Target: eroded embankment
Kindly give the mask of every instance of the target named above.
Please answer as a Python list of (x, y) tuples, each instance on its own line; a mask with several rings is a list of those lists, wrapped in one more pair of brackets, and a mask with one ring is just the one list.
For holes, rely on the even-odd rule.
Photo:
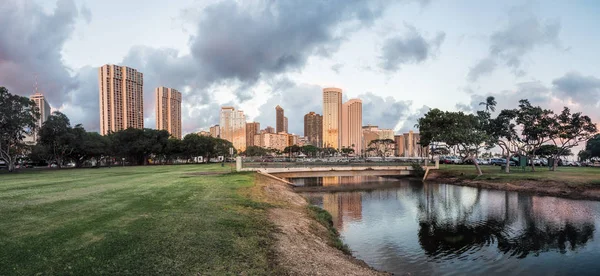
[(333, 247), (329, 230), (314, 219), (309, 213), (308, 203), (303, 197), (296, 193), (286, 184), (256, 173), (256, 180), (251, 195), (255, 199), (272, 204), (274, 207), (269, 209), (269, 219), (275, 224), (279, 231), (275, 233), (276, 243), (274, 261), (291, 275), (388, 275), (385, 273), (375, 271), (363, 262), (349, 255), (344, 254), (341, 250)]
[(466, 179), (447, 174), (441, 171), (430, 172), (427, 181), (430, 182), (456, 185), (501, 190), (523, 192), (549, 196), (553, 196), (574, 199), (600, 200), (600, 189), (597, 185), (585, 184), (572, 184), (549, 180), (542, 180), (528, 179), (504, 181), (496, 179), (486, 179), (476, 180)]

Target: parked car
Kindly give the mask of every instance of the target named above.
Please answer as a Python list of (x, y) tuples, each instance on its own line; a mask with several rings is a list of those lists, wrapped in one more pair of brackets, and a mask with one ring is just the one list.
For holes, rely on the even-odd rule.
[[(504, 158), (494, 158), (490, 159), (490, 164), (495, 166), (499, 166), (506, 165), (506, 159)], [(510, 160), (509, 164), (510, 166), (514, 166), (517, 164), (512, 160)]]

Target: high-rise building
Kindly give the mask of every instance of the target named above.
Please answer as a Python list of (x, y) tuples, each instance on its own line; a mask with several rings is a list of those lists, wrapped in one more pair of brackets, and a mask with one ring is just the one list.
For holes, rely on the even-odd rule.
[(100, 98), (99, 102), (100, 110), (100, 133), (103, 135), (129, 128), (136, 128), (140, 129), (144, 128), (143, 101), (143, 74), (135, 69), (124, 66), (111, 65), (107, 64), (99, 68), (99, 94)]
[(404, 145), (405, 147), (404, 139), (404, 135), (400, 134), (401, 135), (396, 135), (394, 136), (395, 146), (395, 156), (402, 157), (404, 156), (405, 150)]
[[(394, 134), (393, 130), (389, 129), (379, 129), (378, 126), (367, 125), (362, 127), (363, 141), (363, 153), (368, 156), (376, 156), (375, 152), (368, 150), (375, 146), (370, 143), (375, 140), (383, 140), (387, 139), (394, 140)], [(384, 153), (386, 156), (390, 156), (394, 155), (395, 151), (395, 145), (391, 144), (386, 147)]]
[(419, 133), (415, 133), (411, 130), (407, 133), (403, 133), (404, 141), (404, 157), (426, 157), (429, 155), (429, 151), (428, 147), (424, 147), (420, 145), (420, 137)]
[(277, 105), (275, 109), (276, 109), (276, 133), (284, 132), (284, 123), (285, 125), (284, 118), (285, 118), (284, 114), (284, 110), (281, 106)]
[(258, 122), (249, 122), (251, 123), (246, 123), (246, 147), (253, 146), (255, 145), (255, 140), (254, 142), (255, 135), (260, 133), (260, 123)]
[(270, 126), (267, 126), (264, 130), (264, 132), (269, 133), (276, 133), (274, 128)]
[(322, 133), (323, 137), (322, 147), (330, 147), (339, 149), (341, 144), (341, 137), (342, 105), (342, 90), (338, 88), (323, 88), (323, 129)]
[(342, 143), (342, 147), (354, 149), (354, 154), (359, 155), (362, 148), (362, 101), (359, 99), (351, 99), (342, 105), (342, 132), (341, 136)]
[(283, 132), (288, 133), (289, 133), (288, 130), (288, 119), (285, 115), (284, 117), (283, 130)]
[(210, 132), (203, 130), (198, 132), (197, 131), (197, 135), (202, 136), (211, 136), (210, 133)]
[(323, 117), (315, 112), (310, 112), (304, 116), (304, 135), (307, 139), (309, 143), (317, 147), (321, 147), (323, 138)]
[(220, 138), (221, 134), (220, 131), (220, 127), (219, 125), (215, 125), (210, 127), (210, 136), (216, 138)]
[(162, 87), (162, 86), (155, 89), (156, 101), (156, 107), (155, 111), (156, 115), (156, 129), (161, 130), (166, 130), (174, 137), (181, 140), (182, 133), (181, 110), (182, 94), (178, 91), (172, 88)]
[(37, 143), (38, 136), (39, 130), (42, 126), (45, 121), (47, 120), (51, 113), (51, 108), (42, 93), (37, 92), (37, 86), (36, 88), (36, 92), (29, 98), (34, 101), (35, 104), (38, 109), (40, 116), (36, 123), (37, 129), (33, 131), (25, 137), (24, 141), (30, 144), (33, 144)]
[(243, 110), (236, 110), (232, 107), (222, 107), (220, 115), (220, 126), (221, 138), (230, 141), (238, 152), (245, 151), (246, 147), (246, 119)]
[(284, 133), (275, 133), (264, 132), (255, 135), (254, 141), (254, 145), (259, 146), (265, 148), (276, 149), (282, 151), (288, 146), (289, 140), (289, 135)]

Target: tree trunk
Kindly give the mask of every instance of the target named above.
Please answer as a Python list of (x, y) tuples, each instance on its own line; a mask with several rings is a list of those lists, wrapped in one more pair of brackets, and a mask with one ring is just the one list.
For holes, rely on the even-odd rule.
[(552, 167), (551, 170), (552, 171), (556, 171), (556, 169), (558, 165), (558, 156), (552, 158), (554, 158), (554, 162)]
[(507, 150), (506, 164), (505, 169), (505, 173), (510, 173), (510, 154)]
[(531, 162), (532, 160), (531, 164), (532, 172), (535, 172), (535, 165), (533, 161), (534, 159), (535, 154), (535, 150), (533, 150), (531, 155), (530, 158)]
[(472, 160), (474, 165), (475, 165), (478, 175), (479, 176), (483, 175), (482, 171), (479, 164), (478, 165), (477, 159), (472, 156), (468, 159), (471, 159)]
[(7, 163), (8, 172), (13, 172), (15, 169), (15, 160), (11, 158)]

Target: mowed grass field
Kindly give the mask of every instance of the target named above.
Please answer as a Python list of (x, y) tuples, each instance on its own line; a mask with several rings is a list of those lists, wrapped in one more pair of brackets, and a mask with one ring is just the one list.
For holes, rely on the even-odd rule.
[(274, 229), (266, 216), (266, 205), (243, 196), (240, 191), (253, 185), (253, 174), (193, 175), (198, 172), (230, 171), (228, 167), (222, 168), (218, 165), (157, 166), (27, 171), (0, 174), (0, 275), (96, 275), (100, 274), (121, 275), (235, 275), (242, 273), (249, 275), (276, 273), (277, 269), (270, 261), (272, 244), (270, 235)]
[(558, 167), (556, 171), (551, 171), (546, 167), (537, 167), (534, 173), (529, 166), (524, 171), (519, 167), (512, 167), (509, 174), (504, 173), (499, 166), (495, 166), (485, 165), (481, 166), (484, 175), (478, 177), (474, 165), (440, 165), (440, 173), (467, 179), (474, 179), (495, 181), (526, 180), (553, 181), (564, 182), (570, 184), (583, 185), (587, 184), (596, 185), (600, 185), (600, 167)]

